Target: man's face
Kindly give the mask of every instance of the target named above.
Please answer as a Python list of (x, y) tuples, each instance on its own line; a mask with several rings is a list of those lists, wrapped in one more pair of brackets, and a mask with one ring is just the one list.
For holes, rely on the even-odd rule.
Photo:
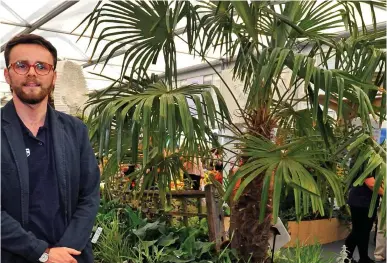
[[(23, 103), (30, 104), (38, 104), (48, 97), (52, 90), (56, 80), (56, 73), (52, 70), (46, 75), (42, 76), (37, 74), (32, 66), (27, 73), (24, 75), (17, 74), (11, 66), (9, 69), (5, 69), (4, 72), (5, 79), (12, 89), (14, 98), (16, 95)], [(43, 62), (52, 65), (54, 64), (54, 59), (50, 52), (45, 48), (36, 44), (18, 44), (11, 49), (9, 63), (10, 64), (20, 61), (27, 61), (31, 66), (38, 62)]]

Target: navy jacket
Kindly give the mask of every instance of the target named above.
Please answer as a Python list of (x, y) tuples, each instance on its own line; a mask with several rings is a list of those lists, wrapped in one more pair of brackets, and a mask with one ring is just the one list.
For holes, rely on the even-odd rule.
[[(90, 236), (99, 205), (99, 188), (100, 176), (96, 159), (90, 144), (86, 126), (78, 119), (48, 107), (50, 120), (56, 167), (61, 199), (64, 203), (66, 231), (56, 246), (72, 248), (83, 252), (80, 256), (75, 257), (79, 263), (93, 263), (92, 247), (90, 241)], [(1, 110), (1, 251), (1, 263), (19, 263), (36, 262), (48, 246), (46, 242), (38, 239), (28, 230), (29, 198), (29, 178), (28, 163), (20, 125), (13, 101), (9, 101)]]

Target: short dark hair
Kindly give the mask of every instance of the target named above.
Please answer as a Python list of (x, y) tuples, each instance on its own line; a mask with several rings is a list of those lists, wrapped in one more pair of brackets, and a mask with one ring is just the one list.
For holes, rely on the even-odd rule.
[(217, 161), (215, 165), (215, 170), (218, 171), (222, 171), (223, 169), (223, 163), (221, 161)]
[(55, 47), (48, 41), (42, 37), (38, 35), (32, 34), (23, 34), (18, 36), (14, 37), (9, 41), (7, 43), (5, 47), (4, 55), (7, 69), (9, 66), (9, 61), (10, 55), (12, 48), (19, 44), (36, 44), (41, 46), (45, 48), (50, 52), (53, 57), (54, 61), (54, 69), (56, 68), (57, 60), (57, 51)]

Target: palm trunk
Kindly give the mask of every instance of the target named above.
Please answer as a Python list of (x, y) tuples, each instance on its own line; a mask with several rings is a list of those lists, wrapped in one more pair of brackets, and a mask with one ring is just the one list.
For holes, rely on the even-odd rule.
[(259, 223), (259, 219), (261, 198), (260, 194), (263, 184), (263, 176), (259, 176), (251, 182), (246, 188), (243, 194), (236, 203), (232, 206), (231, 221), (231, 228), (233, 232), (233, 238), (231, 243), (232, 247), (236, 249), (241, 257), (247, 262), (256, 263), (260, 263), (264, 262), (267, 256), (268, 248), (268, 240), (270, 236), (270, 232), (271, 216), (270, 218), (271, 209), (267, 208), (266, 213), (267, 215), (262, 223)]
[[(264, 175), (258, 176), (251, 182), (247, 186), (237, 202), (233, 204), (231, 209), (230, 228), (233, 235), (231, 243), (231, 246), (237, 250), (239, 254), (246, 262), (253, 263), (264, 263), (268, 255), (268, 241), (270, 236), (271, 216), (272, 210), (270, 204), (267, 204), (266, 209), (266, 215), (264, 220), (260, 224), (259, 220), (261, 199), (261, 195), (263, 186)], [(270, 114), (264, 108), (257, 111), (252, 112), (249, 116), (248, 130), (254, 134), (259, 134), (269, 138), (272, 130), (275, 124), (269, 117)], [(269, 202), (272, 197), (272, 187), (270, 187), (269, 194)]]

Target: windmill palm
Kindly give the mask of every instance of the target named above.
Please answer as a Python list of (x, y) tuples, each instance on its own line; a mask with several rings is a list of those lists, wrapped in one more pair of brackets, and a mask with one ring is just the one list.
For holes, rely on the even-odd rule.
[[(384, 106), (386, 100), (385, 69), (385, 29), (376, 25), (375, 8), (385, 8), (385, 2), (379, 1), (290, 1), (286, 2), (260, 1), (228, 1), (192, 3), (188, 1), (168, 1), (147, 2), (117, 1), (97, 4), (95, 10), (82, 22), (98, 36), (93, 53), (99, 60), (107, 54), (106, 64), (120, 48), (128, 47), (124, 55), (121, 77), (116, 83), (89, 101), (95, 107), (89, 119), (94, 126), (100, 154), (112, 154), (115, 164), (120, 163), (122, 154), (130, 152), (135, 163), (138, 157), (137, 148), (142, 141), (143, 169), (155, 164), (169, 168), (155, 175), (164, 187), (182, 164), (170, 160), (164, 150), (176, 151), (179, 138), (183, 156), (202, 156), (208, 153), (208, 143), (212, 140), (211, 127), (217, 124), (232, 130), (240, 142), (238, 148), (247, 161), (235, 175), (226, 194), (228, 199), (239, 178), (242, 182), (235, 196), (232, 217), (235, 223), (233, 245), (245, 259), (261, 263), (266, 258), (270, 221), (277, 218), (283, 185), (294, 189), (296, 211), (299, 218), (308, 211), (310, 203), (314, 212), (324, 213), (323, 200), (327, 198), (324, 188), (328, 187), (340, 206), (344, 205), (343, 188), (333, 168), (333, 163), (340, 154), (345, 155), (344, 160), (355, 154), (354, 149), (361, 149), (358, 164), (365, 163), (367, 167), (355, 184), (360, 184), (371, 172), (376, 172), (376, 185), (380, 185), (385, 176), (384, 152), (368, 135), (372, 130), (371, 119), (385, 120), (386, 114)], [(179, 38), (185, 42), (190, 52), (205, 59), (206, 53), (215, 49), (234, 63), (234, 78), (243, 82), (247, 101), (246, 105), (238, 105), (245, 128), (243, 132), (233, 125), (223, 98), (216, 87), (201, 85), (177, 87), (176, 42)], [(143, 81), (151, 64), (163, 58), (165, 63), (165, 74), (161, 81)], [(270, 134), (275, 126), (286, 133), (280, 145), (270, 142)], [(355, 117), (360, 117), (364, 128), (357, 133), (351, 131), (348, 124)], [(362, 4), (367, 6), (373, 21), (371, 28), (366, 26), (363, 17)], [(336, 103), (338, 119), (333, 121), (327, 111), (332, 102)], [(333, 130), (342, 125), (348, 140), (342, 141)], [(102, 39), (110, 39), (99, 55), (95, 53)], [(219, 106), (217, 111), (208, 89), (214, 89)], [(331, 32), (346, 28), (348, 33), (345, 37)], [(306, 101), (306, 108), (298, 111), (295, 106), (302, 101)], [(283, 78), (283, 71), (290, 71), (288, 81)], [(190, 111), (189, 100), (193, 100), (194, 112)], [(372, 105), (379, 96), (382, 104)], [(296, 96), (299, 92), (306, 94), (302, 99)], [(181, 37), (180, 32), (185, 32), (186, 38)], [(170, 165), (161, 165), (166, 159)], [(185, 24), (183, 30), (176, 27)], [(322, 92), (326, 95), (322, 98), (318, 95)], [(140, 172), (145, 179), (148, 174)]]

